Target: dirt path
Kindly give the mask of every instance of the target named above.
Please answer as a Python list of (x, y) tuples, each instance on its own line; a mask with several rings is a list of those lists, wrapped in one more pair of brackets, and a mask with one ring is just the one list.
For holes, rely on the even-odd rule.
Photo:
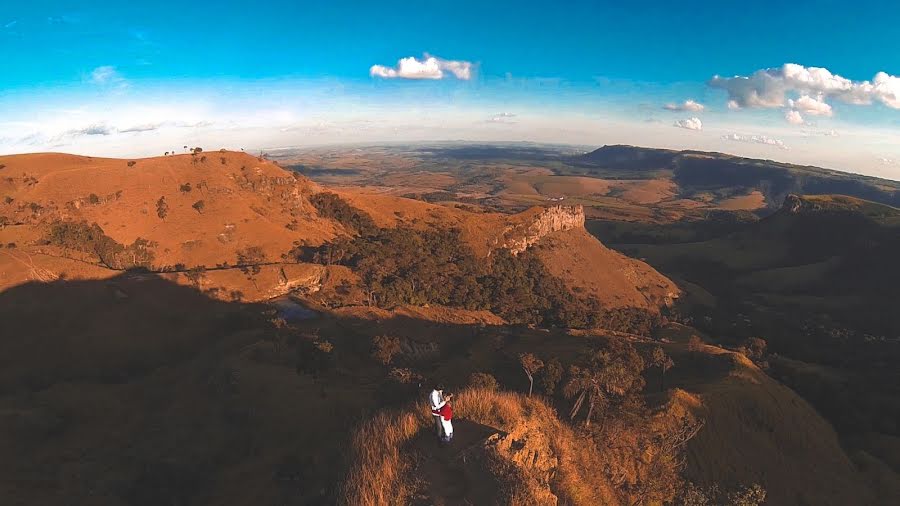
[(413, 503), (422, 506), (428, 505), (441, 506), (491, 504), (495, 488), (487, 475), (484, 480), (472, 479), (475, 473), (467, 472), (464, 456), (478, 451), (485, 439), (500, 430), (467, 420), (453, 420), (454, 430), (454, 440), (447, 446), (440, 445), (433, 429), (425, 432), (413, 440), (411, 450), (416, 453), (417, 467), (415, 472), (422, 482), (422, 494)]

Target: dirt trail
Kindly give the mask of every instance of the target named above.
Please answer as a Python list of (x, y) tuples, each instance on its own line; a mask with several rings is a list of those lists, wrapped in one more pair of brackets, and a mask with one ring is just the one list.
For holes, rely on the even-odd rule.
[[(453, 423), (454, 427), (454, 440), (447, 446), (440, 445), (434, 430), (428, 430), (413, 440), (411, 450), (415, 452), (417, 465), (415, 473), (422, 482), (421, 494), (412, 504), (442, 506), (492, 504), (495, 487), (489, 475), (466, 472), (466, 456), (479, 450), (487, 437), (500, 431), (494, 428), (463, 419), (455, 419)], [(485, 479), (472, 479), (474, 475)]]

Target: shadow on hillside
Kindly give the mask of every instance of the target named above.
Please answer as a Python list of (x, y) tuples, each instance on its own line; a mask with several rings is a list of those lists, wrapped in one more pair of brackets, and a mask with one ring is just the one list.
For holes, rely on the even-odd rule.
[[(526, 391), (528, 383), (518, 364), (518, 354), (529, 351), (570, 363), (588, 348), (602, 343), (604, 338), (569, 335), (564, 329), (543, 330), (511, 325), (498, 326), (439, 323), (403, 316), (380, 319), (326, 316), (301, 322), (285, 337), (271, 325), (267, 305), (217, 301), (189, 286), (181, 286), (154, 275), (126, 273), (110, 279), (23, 284), (0, 293), (0, 433), (9, 436), (0, 438), (0, 504), (71, 504), (80, 503), (146, 505), (173, 504), (334, 504), (347, 466), (347, 453), (354, 427), (369, 420), (377, 410), (423, 402), (432, 382), (439, 380), (455, 391), (468, 384), (471, 373), (490, 372), (504, 389)], [(301, 367), (304, 339), (328, 340), (335, 347), (325, 363), (316, 365), (314, 374)], [(372, 337), (387, 334), (402, 338), (403, 350), (388, 367), (372, 359)], [(391, 376), (394, 368), (415, 370), (420, 379), (404, 383)], [(456, 442), (485, 435), (460, 422)], [(567, 404), (556, 392), (561, 410)]]

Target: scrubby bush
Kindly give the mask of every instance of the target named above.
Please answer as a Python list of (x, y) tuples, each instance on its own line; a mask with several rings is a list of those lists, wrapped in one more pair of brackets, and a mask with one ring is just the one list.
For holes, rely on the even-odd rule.
[(475, 372), (470, 375), (468, 383), (470, 387), (484, 389), (494, 391), (499, 388), (499, 384), (495, 377), (489, 373), (479, 372)]
[(156, 210), (157, 214), (160, 219), (165, 219), (168, 213), (168, 209), (169, 209), (168, 205), (164, 196), (161, 196), (158, 200), (156, 204)]

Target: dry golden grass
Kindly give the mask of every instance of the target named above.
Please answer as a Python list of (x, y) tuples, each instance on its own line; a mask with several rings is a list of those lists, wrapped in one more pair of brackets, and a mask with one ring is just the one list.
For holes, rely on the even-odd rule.
[[(618, 504), (619, 500), (606, 482), (597, 454), (589, 440), (579, 438), (571, 428), (560, 421), (554, 410), (537, 398), (529, 398), (516, 393), (474, 388), (461, 391), (454, 400), (455, 417), (497, 428), (499, 433), (506, 433), (516, 440), (525, 440), (547, 450), (545, 454), (531, 454), (523, 463), (517, 455), (506, 455), (507, 460), (490, 468), (493, 475), (482, 478), (499, 483), (503, 504), (541, 504), (556, 496), (562, 503), (575, 505)], [(432, 427), (427, 409), (423, 406), (415, 406), (400, 412), (383, 412), (359, 429), (353, 439), (351, 468), (343, 490), (343, 503), (350, 505), (376, 506), (408, 503), (416, 489), (414, 478), (410, 475), (412, 456), (404, 454), (404, 448), (421, 431)], [(540, 469), (554, 468), (549, 486), (539, 477)]]
[(369, 423), (363, 424), (354, 435), (353, 441), (351, 469), (344, 487), (343, 502), (348, 505), (361, 506), (375, 506), (406, 503), (413, 490), (413, 484), (407, 473), (409, 463), (401, 453), (401, 449), (424, 428), (431, 424), (430, 415), (423, 409), (414, 409), (399, 413), (384, 412), (379, 414)]

